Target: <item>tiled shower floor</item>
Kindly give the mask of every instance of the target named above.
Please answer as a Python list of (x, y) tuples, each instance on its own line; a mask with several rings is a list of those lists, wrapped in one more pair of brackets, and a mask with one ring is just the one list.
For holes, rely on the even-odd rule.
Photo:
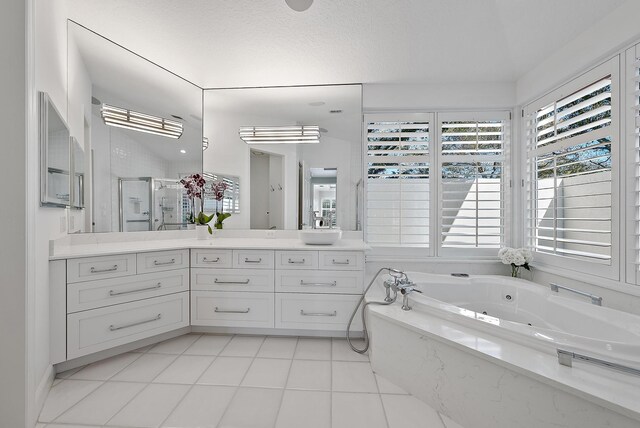
[(110, 358), (84, 367), (59, 374), (47, 397), (37, 428), (139, 427), (214, 428), (274, 427), (281, 428), (460, 428), (456, 424), (385, 379), (373, 373), (368, 358), (350, 350), (345, 340), (318, 338), (290, 338), (251, 336), (228, 336), (189, 334), (129, 353)]

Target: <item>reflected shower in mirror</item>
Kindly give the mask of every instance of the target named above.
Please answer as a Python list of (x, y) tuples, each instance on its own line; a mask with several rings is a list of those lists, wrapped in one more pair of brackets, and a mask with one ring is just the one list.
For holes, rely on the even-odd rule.
[(85, 206), (82, 231), (94, 232), (168, 230), (188, 228), (187, 215), (191, 210), (179, 184), (180, 177), (202, 171), (202, 90), (193, 84), (74, 22), (68, 20), (68, 94), (69, 124), (78, 141), (77, 171), (82, 171), (82, 184), (73, 184)]
[[(242, 194), (250, 196), (243, 199), (241, 212), (227, 220), (225, 227), (240, 229), (296, 229), (313, 226), (312, 214), (313, 210), (332, 218), (321, 221), (324, 226), (331, 224), (346, 230), (356, 230), (361, 214), (357, 211), (362, 171), (362, 85), (322, 85), (316, 86), (204, 90), (204, 135), (216, 148), (215, 153), (204, 152), (204, 170), (217, 171), (239, 177)], [(318, 196), (322, 185), (332, 186), (333, 197), (326, 208), (322, 209), (322, 200), (315, 201), (312, 180), (316, 181)], [(333, 177), (313, 177), (312, 171)]]

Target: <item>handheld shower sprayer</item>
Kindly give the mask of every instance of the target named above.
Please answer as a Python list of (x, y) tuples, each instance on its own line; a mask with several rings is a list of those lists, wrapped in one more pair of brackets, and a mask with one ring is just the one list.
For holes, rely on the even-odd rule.
[[(346, 339), (351, 349), (356, 352), (362, 354), (366, 353), (369, 347), (369, 338), (366, 325), (366, 307), (371, 304), (384, 305), (388, 305), (394, 303), (398, 296), (398, 291), (403, 289), (404, 286), (411, 284), (411, 282), (406, 274), (402, 271), (387, 267), (383, 267), (377, 272), (369, 283), (353, 311), (348, 323), (346, 333)], [(365, 345), (364, 349), (359, 349), (354, 346), (351, 340), (350, 333), (351, 326), (359, 308), (364, 301), (367, 293), (381, 273), (385, 271), (391, 276), (383, 282), (386, 294), (383, 302), (367, 302), (363, 305), (361, 313)]]

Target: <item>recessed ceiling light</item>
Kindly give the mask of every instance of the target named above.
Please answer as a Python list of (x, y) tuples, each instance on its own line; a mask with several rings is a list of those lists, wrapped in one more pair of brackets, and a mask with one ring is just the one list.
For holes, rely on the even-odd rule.
[(180, 153), (182, 154), (186, 154), (187, 153), (186, 150), (182, 149), (180, 149)]
[(310, 8), (313, 3), (313, 0), (285, 0), (286, 4), (293, 10), (298, 12), (302, 12), (305, 11)]
[(315, 101), (317, 102), (310, 102), (309, 105), (312, 106), (320, 106), (325, 105), (325, 102), (319, 101)]

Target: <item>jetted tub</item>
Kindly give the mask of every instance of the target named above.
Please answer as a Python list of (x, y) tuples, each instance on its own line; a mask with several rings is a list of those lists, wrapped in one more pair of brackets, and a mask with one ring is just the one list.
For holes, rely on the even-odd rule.
[[(575, 297), (564, 289), (557, 293), (533, 283), (502, 276), (472, 276), (467, 278), (412, 272), (406, 273), (422, 293), (409, 294), (410, 311), (402, 311), (400, 302), (390, 305), (371, 305), (366, 308), (371, 340), (370, 357), (373, 370), (463, 426), (482, 428), (534, 428), (549, 427), (582, 428), (640, 428), (640, 377), (629, 374), (640, 367), (640, 317), (593, 304), (589, 298)], [(381, 301), (383, 289), (381, 280), (373, 293), (366, 298), (370, 301)], [(568, 351), (569, 361), (559, 365), (558, 350)], [(578, 359), (572, 368), (563, 366)], [(581, 356), (590, 358), (590, 365)]]
[(484, 275), (465, 277), (408, 272), (408, 276), (422, 293), (410, 293), (410, 304), (415, 311), (423, 311), (476, 329), (480, 329), (541, 351), (556, 354), (559, 349), (616, 363), (640, 370), (640, 316), (592, 304), (588, 298), (577, 298), (568, 291), (562, 290), (558, 293), (523, 280), (508, 277)]

